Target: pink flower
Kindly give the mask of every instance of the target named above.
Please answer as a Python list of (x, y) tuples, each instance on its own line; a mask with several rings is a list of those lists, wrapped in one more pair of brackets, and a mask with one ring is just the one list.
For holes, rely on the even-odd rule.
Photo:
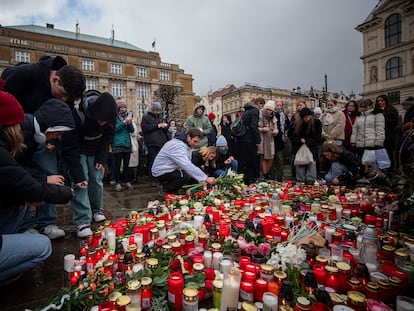
[(160, 247), (168, 242), (167, 241), (167, 240), (162, 237), (158, 237), (154, 242), (156, 246)]
[(261, 243), (258, 247), (258, 252), (263, 255), (268, 255), (271, 251), (271, 247), (269, 243)]
[(257, 246), (255, 244), (251, 243), (249, 243), (246, 248), (246, 253), (251, 254), (256, 254), (257, 252)]
[(248, 245), (247, 241), (241, 236), (240, 235), (237, 241), (239, 245), (240, 248), (242, 249), (246, 249)]

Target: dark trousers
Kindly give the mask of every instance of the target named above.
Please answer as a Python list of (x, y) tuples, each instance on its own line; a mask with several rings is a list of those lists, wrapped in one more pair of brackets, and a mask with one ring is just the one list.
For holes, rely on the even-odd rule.
[(175, 170), (175, 171), (162, 175), (158, 177), (157, 178), (163, 187), (163, 190), (168, 193), (175, 193), (183, 186), (188, 184), (195, 183), (196, 181), (186, 174), (185, 171), (181, 170)]
[(259, 174), (258, 173), (259, 166), (258, 163), (257, 146), (253, 143), (239, 142), (237, 146), (237, 158), (239, 162), (238, 172), (244, 174), (244, 182), (248, 185), (255, 182)]
[(121, 182), (121, 175), (120, 170), (121, 164), (123, 161), (123, 167), (122, 182), (127, 183), (125, 182), (129, 182), (130, 173), (129, 172), (129, 164), (131, 152), (120, 152), (118, 153), (113, 153), (114, 157), (115, 167), (115, 172), (116, 182), (119, 183)]
[(157, 154), (158, 154), (161, 148), (161, 146), (147, 146), (148, 153), (147, 157), (148, 161), (148, 175), (150, 183), (155, 181), (153, 176), (151, 172), (153, 163)]

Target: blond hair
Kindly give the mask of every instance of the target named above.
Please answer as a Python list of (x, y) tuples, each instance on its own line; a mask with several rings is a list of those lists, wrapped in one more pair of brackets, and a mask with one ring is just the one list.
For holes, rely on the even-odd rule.
[(4, 128), (4, 131), (9, 141), (10, 145), (10, 153), (13, 157), (19, 151), (23, 150), (27, 146), (24, 144), (24, 140), (20, 125), (21, 124), (13, 124), (15, 125), (8, 126)]
[[(200, 148), (199, 152), (205, 162), (210, 161), (209, 162), (214, 169), (216, 166), (216, 165), (217, 151), (215, 146), (211, 146), (205, 147), (207, 146), (204, 146)], [(209, 161), (208, 159), (209, 155), (213, 153), (215, 153), (216, 155), (213, 160)]]

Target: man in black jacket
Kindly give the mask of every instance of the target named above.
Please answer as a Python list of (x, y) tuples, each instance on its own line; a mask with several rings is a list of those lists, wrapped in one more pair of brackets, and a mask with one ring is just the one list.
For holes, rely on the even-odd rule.
[[(246, 134), (237, 138), (237, 158), (239, 162), (238, 172), (244, 174), (244, 182), (248, 185), (256, 182), (256, 180), (259, 176), (259, 164), (257, 152), (257, 146), (261, 141), (260, 134), (258, 129), (259, 111), (255, 106), (246, 103), (244, 106), (243, 118), (246, 129)], [(264, 105), (264, 98), (257, 98), (254, 103), (259, 107)]]
[[(43, 56), (35, 64), (24, 63), (5, 69), (1, 75), (4, 80), (4, 90), (11, 93), (19, 102), (26, 113), (33, 114), (48, 100), (54, 98), (59, 99), (67, 103), (72, 110), (73, 108), (73, 102), (77, 99), (81, 98), (85, 88), (85, 78), (82, 72), (75, 67), (67, 65), (65, 59), (59, 56)], [(39, 228), (52, 239), (64, 236), (65, 232), (56, 226), (57, 220), (57, 213), (55, 205), (47, 204), (48, 205), (36, 207)], [(52, 140), (43, 143), (39, 145), (35, 155), (39, 160), (39, 165), (52, 174), (58, 174), (58, 150), (56, 150), (55, 142)], [(76, 176), (76, 182), (79, 187), (86, 181), (84, 174)], [(73, 161), (69, 159), (66, 165), (70, 165)], [(68, 144), (73, 144), (69, 140)]]
[(162, 108), (160, 102), (153, 102), (150, 109), (142, 118), (141, 126), (143, 135), (144, 142), (147, 148), (148, 152), (148, 169), (149, 179), (152, 187), (156, 187), (155, 179), (152, 175), (151, 171), (154, 160), (157, 155), (164, 144), (169, 140), (168, 133), (168, 124), (164, 120), (161, 114)]

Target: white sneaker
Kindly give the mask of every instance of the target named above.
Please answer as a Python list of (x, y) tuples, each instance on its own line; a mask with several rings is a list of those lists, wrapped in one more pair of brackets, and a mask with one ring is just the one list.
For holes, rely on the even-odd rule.
[(120, 192), (124, 189), (121, 185), (122, 184), (117, 183), (114, 188), (115, 191)]
[(131, 183), (129, 182), (125, 183), (121, 186), (124, 188), (125, 190), (125, 188), (129, 190), (133, 189), (133, 187)]
[(38, 230), (34, 229), (35, 228), (31, 228), (23, 232), (25, 234), (39, 234)]
[(65, 236), (65, 231), (61, 229), (55, 225), (49, 225), (45, 227), (43, 233), (48, 236), (51, 240)]
[(93, 216), (94, 221), (97, 222), (101, 222), (106, 220), (106, 218), (102, 212), (96, 212)]
[(90, 225), (86, 224), (82, 225), (79, 225), (77, 228), (77, 236), (80, 238), (85, 238), (89, 236), (92, 236), (93, 234), (92, 230), (90, 229)]

